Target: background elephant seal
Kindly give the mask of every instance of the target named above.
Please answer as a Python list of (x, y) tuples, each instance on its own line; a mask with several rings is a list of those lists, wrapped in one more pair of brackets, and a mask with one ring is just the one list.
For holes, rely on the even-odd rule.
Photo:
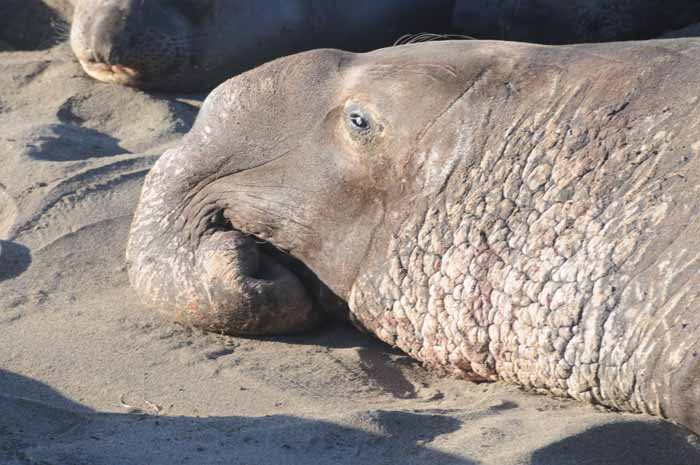
[(98, 80), (144, 88), (186, 91), (208, 89), (234, 75), (274, 58), (313, 48), (332, 47), (356, 51), (364, 51), (390, 45), (403, 35), (423, 32), (464, 34), (475, 37), (547, 43), (566, 43), (649, 38), (700, 20), (700, 3), (695, 0), (674, 0), (663, 2), (656, 0), (577, 0), (563, 2), (559, 0), (510, 0), (495, 2), (491, 0), (357, 0), (350, 3), (320, 0), (87, 0), (73, 0), (76, 5), (71, 32), (72, 48), (87, 73)]
[[(159, 159), (146, 179), (127, 247), (128, 275), (143, 300), (171, 319), (212, 331), (234, 334), (268, 334), (302, 330), (319, 320), (318, 302), (335, 295), (347, 302), (353, 319), (362, 327), (428, 365), (473, 379), (506, 381), (615, 408), (665, 416), (700, 434), (700, 164), (700, 39), (683, 39), (558, 47), (499, 42), (462, 41), (418, 44), (359, 54), (328, 49), (283, 58), (225, 82), (209, 95), (191, 132)], [(299, 261), (316, 275), (310, 278)]]
[(432, 30), (445, 32), (449, 26), (452, 1), (443, 0), (357, 0), (350, 3), (319, 0), (77, 0), (71, 35), (72, 48), (87, 73), (98, 80), (145, 88), (188, 91), (207, 89), (236, 74), (278, 57), (318, 47), (335, 47), (361, 51), (390, 45), (403, 34)]

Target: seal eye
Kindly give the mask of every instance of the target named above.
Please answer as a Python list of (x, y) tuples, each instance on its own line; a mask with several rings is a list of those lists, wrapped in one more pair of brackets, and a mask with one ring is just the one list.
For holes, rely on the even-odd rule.
[(360, 135), (366, 135), (375, 130), (375, 125), (371, 116), (357, 105), (352, 104), (347, 107), (345, 112), (346, 116), (346, 123), (351, 132)]
[(351, 123), (353, 127), (361, 131), (365, 131), (369, 129), (370, 125), (368, 120), (362, 115), (356, 112), (352, 112), (349, 116)]

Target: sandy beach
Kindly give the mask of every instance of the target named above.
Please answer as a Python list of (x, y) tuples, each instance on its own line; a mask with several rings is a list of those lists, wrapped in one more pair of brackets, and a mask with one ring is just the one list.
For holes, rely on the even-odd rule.
[(162, 321), (140, 304), (129, 285), (124, 266), (124, 252), (129, 226), (145, 174), (161, 152), (178, 141), (193, 123), (204, 95), (155, 95), (87, 79), (65, 44), (39, 51), (14, 50), (0, 42), (0, 465), (204, 464), (297, 464), (688, 465), (700, 463), (700, 439), (683, 429), (651, 417), (610, 412), (588, 405), (529, 393), (503, 384), (477, 384), (432, 374), (406, 356), (341, 322), (333, 322), (310, 334), (295, 337), (246, 339), (207, 334)]

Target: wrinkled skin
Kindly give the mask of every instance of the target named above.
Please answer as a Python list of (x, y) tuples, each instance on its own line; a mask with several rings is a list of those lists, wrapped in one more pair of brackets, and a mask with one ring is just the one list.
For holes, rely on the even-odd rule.
[[(329, 295), (347, 302), (352, 320), (362, 327), (428, 365), (469, 379), (502, 380), (619, 409), (665, 416), (700, 434), (700, 201), (700, 99), (700, 40), (684, 39), (559, 47), (472, 41), (417, 44), (360, 54), (331, 50), (313, 51), (281, 59), (225, 82), (209, 95), (195, 124), (179, 146), (163, 154), (148, 176), (132, 227), (127, 254), (130, 280), (142, 299), (169, 318), (207, 330), (235, 334), (274, 334), (303, 330), (315, 324)], [(316, 275), (303, 274), (291, 255)]]
[(357, 0), (350, 2), (315, 0), (72, 0), (76, 5), (71, 32), (71, 45), (86, 72), (92, 77), (107, 82), (160, 90), (194, 91), (208, 89), (236, 74), (278, 57), (313, 48), (332, 47), (355, 51), (364, 51), (391, 45), (403, 35), (422, 32), (466, 34), (473, 37), (545, 43), (573, 43), (651, 38), (700, 20), (700, 4), (695, 0), (570, 0), (504, 0)]

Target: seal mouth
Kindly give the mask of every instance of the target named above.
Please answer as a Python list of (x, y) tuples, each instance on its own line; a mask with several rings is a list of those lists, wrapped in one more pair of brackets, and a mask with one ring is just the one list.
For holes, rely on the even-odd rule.
[[(220, 214), (211, 231), (227, 232), (246, 238), (250, 247), (238, 249), (238, 252), (243, 256), (252, 256), (263, 257), (254, 260), (260, 264), (253, 274), (249, 276), (239, 276), (239, 278), (245, 278), (268, 279), (272, 282), (280, 283), (288, 279), (279, 279), (287, 274), (295, 277), (303, 288), (303, 292), (311, 299), (314, 314), (323, 314), (346, 320), (349, 314), (346, 302), (338, 296), (320, 280), (314, 272), (303, 262), (277, 246), (253, 232), (247, 232), (236, 227), (231, 220)], [(249, 257), (241, 257), (245, 260)]]
[(135, 86), (141, 82), (141, 73), (134, 69), (123, 65), (112, 65), (105, 63), (87, 59), (80, 59), (79, 61), (84, 71), (91, 77), (97, 80), (108, 83), (113, 83), (130, 86)]

